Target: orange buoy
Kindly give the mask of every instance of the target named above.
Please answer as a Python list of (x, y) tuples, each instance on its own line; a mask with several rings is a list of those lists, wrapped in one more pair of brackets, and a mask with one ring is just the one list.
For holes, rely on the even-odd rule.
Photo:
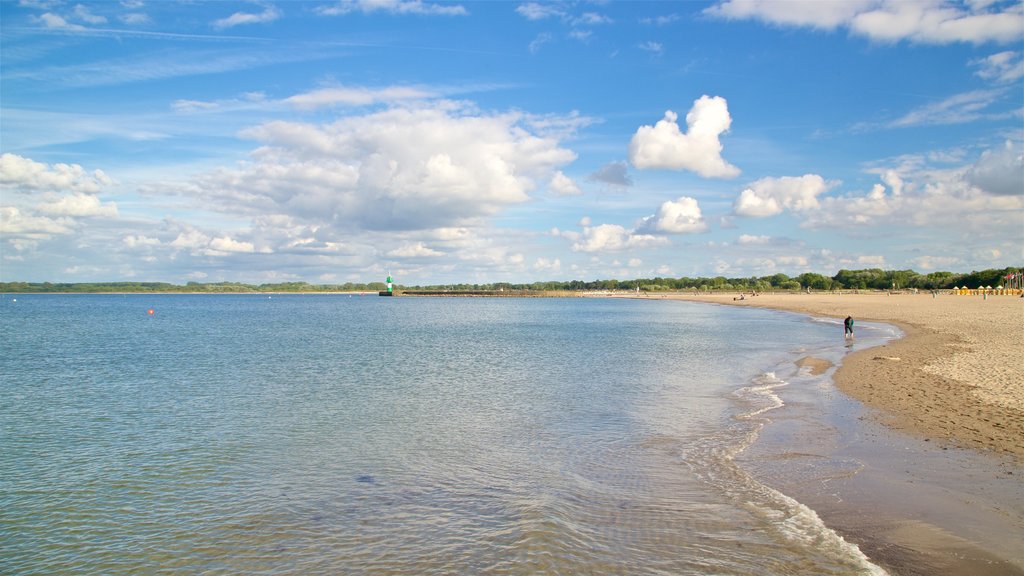
[(154, 309), (150, 309), (147, 311), (148, 315), (154, 315), (155, 313)]

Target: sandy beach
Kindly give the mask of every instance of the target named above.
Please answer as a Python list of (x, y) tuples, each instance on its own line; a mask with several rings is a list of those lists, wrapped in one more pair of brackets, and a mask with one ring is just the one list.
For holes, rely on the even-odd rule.
[(734, 300), (737, 294), (705, 295), (674, 294), (666, 298), (778, 309), (829, 317), (879, 321), (899, 326), (907, 336), (888, 345), (847, 355), (834, 378), (843, 392), (876, 409), (888, 425), (926, 438), (975, 449), (1013, 454), (1019, 463), (1024, 460), (1024, 299), (1011, 296), (973, 296), (917, 294), (846, 294), (814, 293), (746, 295), (744, 300)]
[[(851, 316), (857, 321), (875, 321), (898, 326), (906, 336), (884, 345), (848, 353), (832, 376), (839, 390), (866, 407), (872, 423), (854, 424), (856, 439), (832, 458), (852, 458), (862, 464), (858, 473), (824, 484), (806, 477), (829, 451), (812, 438), (786, 437), (784, 444), (752, 449), (745, 462), (764, 480), (811, 506), (825, 521), (893, 574), (1024, 575), (1024, 560), (1018, 545), (1024, 532), (1024, 384), (1024, 299), (1011, 296), (972, 296), (917, 294), (848, 294), (816, 293), (751, 295), (736, 301), (737, 294), (648, 296), (728, 305), (761, 307), (839, 319)], [(813, 373), (825, 373), (832, 365), (809, 355), (796, 363)], [(786, 415), (776, 424), (787, 430)], [(842, 325), (837, 323), (837, 338), (842, 338)]]

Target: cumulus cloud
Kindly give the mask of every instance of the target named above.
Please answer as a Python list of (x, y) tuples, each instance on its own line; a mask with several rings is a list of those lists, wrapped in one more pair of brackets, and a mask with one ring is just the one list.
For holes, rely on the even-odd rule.
[(570, 178), (561, 171), (556, 171), (548, 185), (549, 190), (555, 195), (560, 196), (580, 195), (582, 192), (577, 184)]
[(51, 165), (37, 162), (15, 154), (5, 153), (0, 157), (0, 188), (8, 188), (24, 192), (33, 191), (64, 191), (86, 193), (97, 193), (114, 182), (101, 170), (87, 171), (80, 165), (59, 163)]
[(460, 4), (441, 4), (425, 2), (418, 0), (342, 0), (331, 5), (316, 8), (317, 13), (331, 16), (344, 15), (356, 12), (367, 14), (377, 12), (383, 12), (398, 15), (437, 15), (456, 16), (467, 15), (468, 11)]
[(756, 181), (743, 191), (734, 203), (734, 211), (738, 216), (753, 217), (765, 217), (781, 214), (785, 209), (799, 212), (812, 210), (819, 206), (818, 196), (837, 184), (833, 182), (826, 182), (820, 175), (807, 174), (799, 177), (782, 177), (778, 178), (768, 177)]
[(704, 232), (708, 227), (702, 216), (701, 210), (696, 199), (684, 196), (675, 201), (666, 201), (659, 208), (657, 214), (643, 218), (637, 230), (652, 233), (685, 234)]
[(206, 174), (187, 184), (166, 184), (167, 189), (194, 197), (211, 208), (227, 212), (284, 214), (329, 226), (375, 230), (418, 230), (461, 225), (493, 214), (504, 207), (525, 201), (540, 185), (551, 181), (560, 168), (575, 159), (576, 154), (560, 145), (557, 136), (537, 134), (522, 113), (486, 114), (448, 102), (414, 108), (395, 108), (364, 115), (349, 116), (325, 125), (290, 122), (270, 122), (243, 132), (243, 136), (261, 143), (251, 160), (239, 168)]
[(210, 249), (209, 254), (216, 253), (251, 253), (255, 252), (254, 244), (250, 242), (240, 241), (231, 238), (227, 236), (223, 236), (212, 239), (209, 244)]
[(663, 237), (646, 234), (638, 234), (621, 226), (612, 224), (603, 224), (592, 227), (584, 227), (583, 232), (576, 239), (572, 246), (572, 251), (583, 252), (611, 252), (644, 247), (667, 244), (668, 240)]
[(116, 217), (118, 212), (115, 202), (103, 203), (94, 195), (77, 192), (70, 195), (64, 196), (54, 201), (39, 205), (36, 210), (44, 214), (56, 216), (87, 217)]
[(951, 233), (979, 236), (1006, 237), (1020, 234), (1020, 224), (1024, 219), (1024, 195), (1020, 152), (1015, 145), (1005, 145), (1001, 148), (984, 152), (975, 163), (958, 168), (933, 168), (922, 162), (904, 161), (903, 166), (882, 171), (882, 181), (866, 193), (823, 198), (818, 208), (800, 213), (804, 219), (802, 226), (811, 228), (828, 226), (836, 227), (895, 226), (933, 227)]
[(842, 2), (822, 2), (815, 0), (794, 0), (782, 3), (771, 0), (726, 0), (706, 9), (704, 13), (717, 17), (736, 20), (747, 19), (760, 20), (774, 25), (810, 27), (829, 30), (842, 27), (875, 41), (888, 42), (907, 41), (936, 44), (963, 42), (975, 43), (1019, 41), (1024, 34), (1024, 15), (1016, 3), (980, 2), (954, 4), (937, 0), (926, 0), (911, 2), (900, 0), (849, 0)]
[(741, 171), (721, 157), (722, 147), (719, 137), (729, 129), (731, 122), (726, 100), (720, 97), (710, 97), (705, 95), (696, 101), (686, 117), (687, 133), (682, 133), (677, 122), (677, 115), (671, 110), (654, 126), (645, 125), (638, 128), (629, 145), (629, 159), (633, 166), (640, 169), (661, 168), (692, 171), (704, 177), (729, 178), (737, 176)]
[(19, 208), (11, 206), (0, 206), (0, 231), (5, 235), (45, 239), (57, 234), (69, 234), (72, 230), (72, 221), (67, 218), (60, 218), (56, 219), (38, 216), (22, 212)]

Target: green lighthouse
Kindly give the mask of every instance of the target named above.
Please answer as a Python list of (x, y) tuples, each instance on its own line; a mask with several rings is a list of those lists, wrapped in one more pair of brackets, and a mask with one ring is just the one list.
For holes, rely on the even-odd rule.
[(392, 277), (389, 270), (386, 280), (386, 291), (380, 291), (378, 296), (394, 296), (393, 289), (393, 282)]

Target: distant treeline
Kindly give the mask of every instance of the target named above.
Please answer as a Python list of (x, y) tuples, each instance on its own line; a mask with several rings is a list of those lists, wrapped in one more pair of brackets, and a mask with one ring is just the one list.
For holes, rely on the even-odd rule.
[[(439, 291), (557, 291), (639, 290), (651, 292), (687, 290), (713, 291), (832, 290), (856, 289), (875, 290), (908, 289), (937, 290), (966, 286), (972, 288), (1007, 285), (1007, 275), (1020, 273), (1023, 268), (1002, 268), (967, 273), (937, 272), (920, 274), (912, 270), (841, 270), (831, 277), (815, 273), (806, 273), (793, 277), (781, 273), (762, 277), (665, 278), (661, 277), (629, 280), (553, 281), (524, 284), (505, 283), (414, 286), (396, 285), (396, 290)], [(11, 293), (257, 293), (280, 292), (305, 293), (330, 292), (377, 292), (387, 289), (383, 282), (314, 285), (304, 282), (295, 282), (253, 285), (233, 282), (205, 283), (190, 282), (184, 285), (153, 282), (51, 283), (0, 282), (0, 292)]]

